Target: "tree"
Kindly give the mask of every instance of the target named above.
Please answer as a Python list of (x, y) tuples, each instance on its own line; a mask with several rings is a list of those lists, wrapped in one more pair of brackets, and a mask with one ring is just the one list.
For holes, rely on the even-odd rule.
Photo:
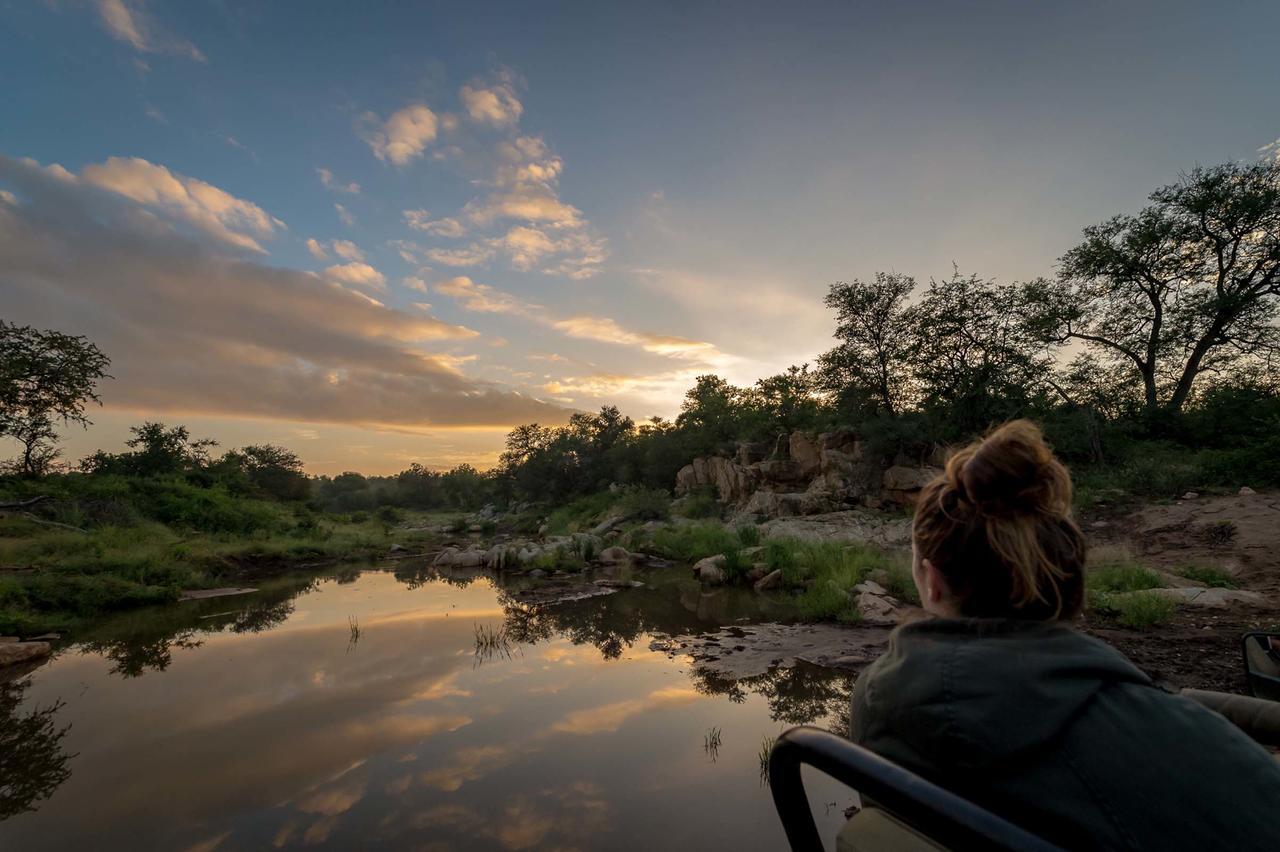
[(81, 469), (91, 473), (115, 473), (133, 476), (153, 476), (185, 473), (203, 469), (210, 464), (209, 450), (218, 445), (214, 439), (191, 439), (189, 431), (185, 426), (168, 427), (162, 423), (148, 421), (129, 429), (134, 436), (125, 443), (133, 451), (119, 454), (106, 453), (100, 449), (81, 463)]
[(89, 426), (85, 411), (87, 402), (101, 403), (95, 387), (104, 378), (110, 361), (97, 347), (85, 338), (0, 321), (0, 436), (18, 440), (24, 451), (13, 467), (26, 476), (46, 473), (56, 458), (56, 424)]
[(223, 461), (232, 460), (243, 470), (251, 484), (262, 493), (279, 500), (304, 500), (310, 495), (310, 483), (303, 471), (303, 462), (296, 454), (285, 448), (268, 444), (247, 446), (238, 451), (228, 452)]
[(910, 372), (906, 368), (913, 350), (912, 318), (906, 301), (917, 285), (913, 278), (900, 274), (877, 272), (872, 282), (857, 280), (833, 284), (825, 300), (827, 306), (836, 312), (838, 345), (820, 358), (819, 367), (822, 386), (847, 407), (862, 409), (859, 413), (884, 412), (894, 416), (911, 402)]
[(1146, 415), (1180, 413), (1203, 374), (1227, 375), (1280, 348), (1280, 338), (1275, 323), (1280, 293), (1280, 162), (1198, 168), (1149, 196), (1153, 204), (1136, 215), (1121, 215), (1084, 230), (1084, 241), (1062, 257), (1058, 281), (1039, 280), (1025, 285), (1029, 326), (1051, 343), (1081, 342), (1104, 364), (1122, 364), (1140, 385)]

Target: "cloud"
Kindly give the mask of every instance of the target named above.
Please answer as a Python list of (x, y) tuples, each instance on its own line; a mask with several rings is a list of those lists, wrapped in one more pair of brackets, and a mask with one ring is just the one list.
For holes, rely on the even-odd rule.
[(363, 262), (351, 262), (344, 264), (331, 266), (325, 269), (324, 273), (327, 278), (340, 283), (370, 288), (381, 291), (386, 290), (385, 276), (373, 267)]
[(422, 278), (414, 276), (408, 276), (401, 279), (401, 283), (404, 287), (424, 294), (429, 292), (426, 282)]
[(0, 156), (0, 185), (17, 197), (17, 205), (0, 205), (0, 283), (7, 319), (89, 336), (111, 357), (113, 380), (101, 388), (107, 405), (161, 415), (165, 412), (247, 416), (286, 420), (421, 428), (433, 426), (506, 427), (519, 422), (563, 420), (564, 410), (494, 384), (471, 379), (457, 372), (455, 355), (429, 348), (476, 339), (476, 331), (423, 314), (390, 309), (315, 274), (270, 266), (226, 252), (223, 240), (186, 237), (160, 225), (148, 206), (54, 167)]
[(316, 171), (320, 179), (323, 186), (331, 191), (348, 194), (360, 194), (361, 188), (359, 184), (353, 181), (345, 184), (335, 178), (332, 172), (328, 168), (317, 167)]
[(483, 284), (478, 284), (468, 277), (460, 276), (433, 285), (434, 291), (458, 301), (465, 309), (477, 312), (535, 316), (541, 311), (541, 307), (524, 301), (512, 295)]
[(379, 159), (401, 166), (421, 156), (427, 146), (436, 139), (440, 124), (435, 113), (425, 105), (415, 103), (392, 114), (385, 122), (381, 122), (375, 114), (367, 113), (364, 117), (364, 127), (360, 134)]
[(334, 207), (341, 222), (348, 227), (353, 227), (356, 222), (354, 215), (350, 213), (346, 207), (340, 203), (335, 202)]
[[(257, 239), (273, 237), (278, 228), (285, 228), (284, 223), (268, 214), (258, 206), (203, 181), (172, 172), (167, 168), (136, 157), (111, 157), (103, 163), (84, 166), (79, 180), (126, 197), (148, 208), (190, 225), (224, 243), (257, 252), (266, 252)], [(49, 168), (66, 180), (77, 181), (73, 175), (55, 164)]]
[(145, 53), (163, 53), (183, 56), (201, 62), (207, 61), (204, 55), (193, 43), (164, 32), (145, 11), (139, 2), (132, 0), (95, 0), (101, 23), (112, 38), (130, 44), (135, 50)]
[(617, 731), (626, 721), (635, 716), (667, 707), (678, 706), (694, 702), (700, 698), (695, 689), (687, 687), (669, 687), (652, 692), (644, 698), (611, 703), (570, 713), (561, 721), (551, 726), (554, 732), (587, 735)]
[(365, 256), (362, 250), (353, 242), (346, 240), (335, 240), (331, 242), (332, 251), (342, 258), (351, 261), (363, 261)]
[(434, 236), (457, 238), (465, 235), (466, 230), (460, 221), (454, 218), (447, 218), (432, 220), (428, 211), (424, 209), (402, 211), (405, 222), (410, 228), (424, 232)]
[(478, 242), (465, 247), (453, 249), (434, 248), (424, 250), (423, 256), (432, 262), (448, 266), (459, 267), (477, 266), (485, 263), (492, 258), (494, 251), (492, 245), (486, 242)]
[(307, 238), (306, 243), (308, 251), (318, 260), (324, 260), (328, 259), (328, 255), (322, 243), (313, 238)]
[(1262, 159), (1271, 159), (1280, 163), (1280, 137), (1274, 141), (1257, 149), (1258, 153)]
[(637, 346), (649, 352), (676, 357), (699, 357), (717, 354), (716, 347), (710, 343), (672, 336), (632, 332), (622, 327), (612, 319), (588, 316), (576, 316), (553, 322), (553, 327), (571, 337), (628, 345)]
[(459, 97), (468, 115), (473, 121), (500, 127), (516, 125), (523, 113), (523, 106), (515, 93), (511, 80), (504, 80), (492, 85), (487, 85), (474, 81), (461, 87)]

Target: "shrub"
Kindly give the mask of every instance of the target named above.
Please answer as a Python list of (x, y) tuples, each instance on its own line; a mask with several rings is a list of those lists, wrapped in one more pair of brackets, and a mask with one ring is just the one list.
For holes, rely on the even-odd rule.
[(1123, 593), (1160, 588), (1163, 584), (1158, 574), (1151, 570), (1137, 565), (1115, 565), (1093, 569), (1087, 576), (1088, 585), (1099, 592)]
[(391, 506), (381, 506), (374, 513), (374, 517), (387, 524), (395, 524), (401, 522), (404, 517), (403, 512), (395, 507)]
[(708, 491), (699, 491), (690, 494), (681, 500), (676, 511), (680, 516), (692, 519), (707, 519), (720, 516), (721, 506), (713, 494)]
[(1214, 566), (1191, 564), (1179, 568), (1176, 573), (1183, 577), (1200, 582), (1209, 587), (1220, 588), (1237, 588), (1238, 584), (1230, 574), (1223, 570)]
[(613, 507), (617, 514), (625, 518), (637, 520), (663, 520), (670, 516), (671, 501), (666, 491), (638, 486), (632, 486), (623, 490)]
[(663, 557), (689, 562), (695, 562), (706, 557), (720, 554), (736, 556), (740, 546), (738, 538), (720, 524), (704, 523), (661, 528), (652, 535), (651, 547)]
[(556, 509), (548, 516), (546, 524), (548, 533), (555, 535), (565, 535), (582, 529), (603, 518), (613, 506), (617, 496), (612, 493), (605, 491), (578, 498), (567, 504)]

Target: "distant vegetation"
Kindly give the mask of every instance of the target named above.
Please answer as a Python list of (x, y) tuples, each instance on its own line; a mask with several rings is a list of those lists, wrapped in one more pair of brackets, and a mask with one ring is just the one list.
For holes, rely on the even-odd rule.
[[(59, 457), (56, 428), (83, 424), (109, 367), (107, 356), (86, 339), (0, 322), (0, 437), (15, 441), (20, 452), (0, 474), (0, 568), (0, 593), (0, 629), (12, 629), (17, 613), (83, 611), (173, 597), (178, 589), (210, 582), (231, 563), (376, 551), (407, 512), (469, 512), (490, 503), (524, 509), (517, 532), (535, 532), (544, 517), (549, 532), (568, 531), (611, 507), (632, 518), (714, 518), (720, 511), (711, 494), (691, 494), (673, 508), (666, 497), (680, 468), (698, 456), (732, 451), (742, 440), (773, 446), (791, 430), (854, 429), (868, 452), (886, 461), (923, 462), (938, 446), (963, 441), (1010, 417), (1034, 417), (1075, 472), (1081, 504), (1138, 497), (1170, 498), (1190, 488), (1280, 485), (1280, 330), (1280, 162), (1198, 168), (1152, 194), (1150, 207), (1085, 228), (1082, 242), (1061, 258), (1056, 277), (1004, 284), (957, 272), (923, 286), (908, 276), (886, 273), (832, 285), (825, 301), (835, 315), (834, 347), (816, 361), (739, 388), (714, 375), (699, 376), (674, 420), (633, 421), (614, 407), (572, 415), (565, 426), (522, 425), (510, 432), (497, 467), (484, 473), (466, 465), (439, 472), (416, 464), (395, 476), (307, 476), (293, 451), (262, 444), (216, 453), (217, 442), (191, 436), (186, 428), (147, 421), (136, 427), (124, 453), (99, 452), (71, 466)], [(660, 545), (687, 559), (717, 543), (693, 538), (735, 535), (725, 530)], [(857, 555), (822, 560), (824, 572), (866, 573)], [(1133, 586), (1137, 578), (1116, 573), (1117, 584)], [(820, 582), (811, 606), (823, 608)]]

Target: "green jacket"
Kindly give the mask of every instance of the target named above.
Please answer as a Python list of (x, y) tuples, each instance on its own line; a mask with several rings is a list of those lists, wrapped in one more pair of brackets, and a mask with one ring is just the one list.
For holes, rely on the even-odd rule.
[(1067, 849), (1280, 851), (1280, 762), (1223, 718), (1188, 699), (1163, 692), (1119, 652), (1062, 624), (978, 619), (931, 619), (900, 627), (891, 637), (889, 650), (857, 679), (852, 698), (852, 740)]

